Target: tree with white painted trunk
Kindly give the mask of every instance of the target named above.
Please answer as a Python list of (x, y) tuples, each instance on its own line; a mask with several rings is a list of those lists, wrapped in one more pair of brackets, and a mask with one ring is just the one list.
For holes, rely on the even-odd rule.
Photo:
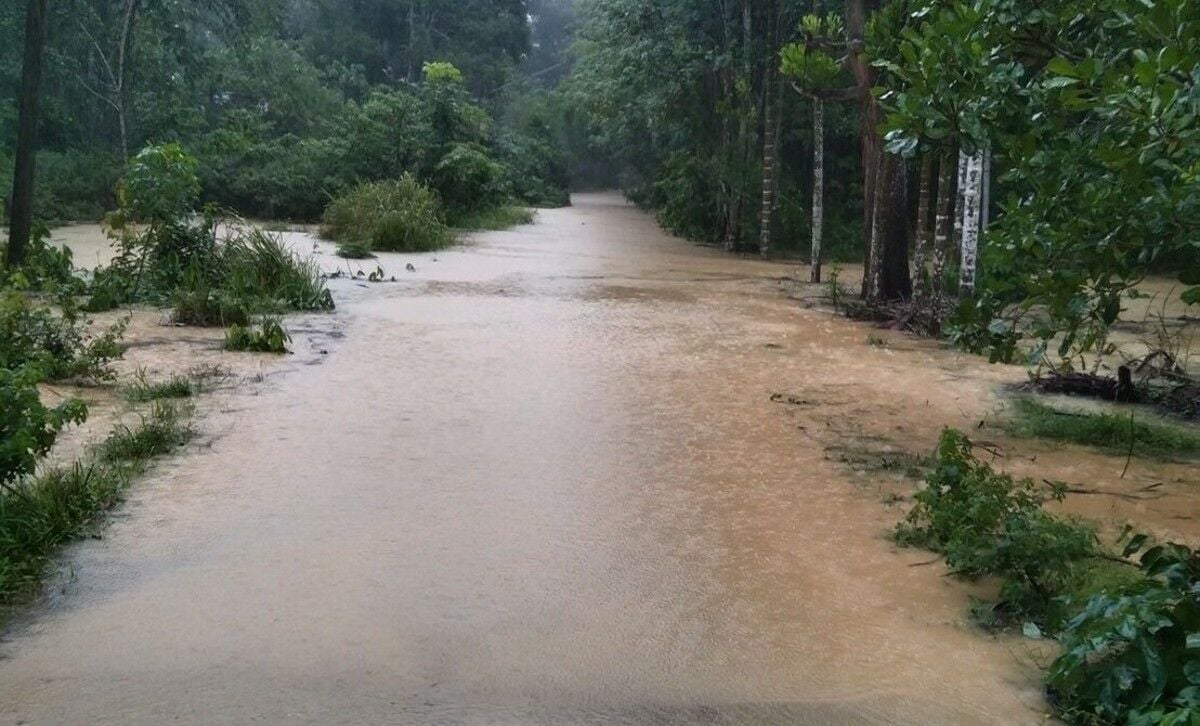
[(846, 93), (837, 89), (844, 85), (839, 79), (843, 72), (839, 62), (830, 54), (830, 50), (844, 43), (844, 28), (840, 17), (834, 13), (824, 16), (811, 14), (801, 19), (800, 28), (804, 39), (784, 47), (781, 53), (781, 69), (783, 74), (790, 78), (792, 89), (811, 101), (813, 117), (813, 183), (812, 188), (810, 282), (822, 282), (822, 249), (824, 228), (825, 154), (825, 117), (826, 103), (829, 99), (848, 100)]

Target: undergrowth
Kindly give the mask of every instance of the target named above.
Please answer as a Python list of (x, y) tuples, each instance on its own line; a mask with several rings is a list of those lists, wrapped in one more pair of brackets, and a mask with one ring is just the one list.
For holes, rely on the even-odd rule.
[(66, 467), (56, 467), (34, 475), (32, 467), (0, 482), (0, 606), (9, 606), (34, 592), (50, 559), (60, 546), (86, 532), (100, 514), (115, 504), (133, 477), (144, 469), (152, 459), (175, 450), (190, 438), (191, 430), (186, 420), (187, 410), (159, 403), (135, 427), (119, 426), (95, 449), (93, 460)]
[(976, 604), (974, 611), (984, 624), (1005, 627), (1020, 623), (1027, 637), (1058, 637), (1063, 649), (1047, 670), (1046, 682), (1053, 703), (1065, 720), (1085, 724), (1200, 724), (1200, 554), (1177, 543), (1153, 546), (1149, 535), (1122, 533), (1123, 551), (1117, 556), (1101, 545), (1091, 525), (1044, 510), (1045, 502), (1063, 498), (1064, 488), (1058, 485), (1045, 492), (1028, 479), (1018, 480), (996, 471), (973, 455), (973, 444), (963, 433), (947, 430), (938, 445), (935, 464), (906, 519), (895, 530), (900, 543), (943, 553), (954, 574), (966, 578), (991, 577), (1000, 581), (999, 601)]
[(117, 425), (110, 435), (97, 449), (99, 461), (111, 464), (123, 462), (143, 462), (171, 452), (186, 444), (194, 434), (187, 420), (190, 411), (182, 409), (178, 406), (164, 401), (156, 401), (148, 415), (144, 416), (136, 427)]
[(1165, 422), (1141, 420), (1134, 413), (1124, 414), (1075, 410), (1064, 411), (1028, 398), (1017, 398), (1013, 404), (1013, 416), (1005, 426), (1012, 435), (1025, 438), (1042, 438), (1085, 445), (1120, 454), (1161, 455), (1184, 455), (1200, 453), (1200, 429), (1183, 424), (1175, 425)]
[(921, 547), (943, 554), (954, 573), (968, 578), (997, 577), (1002, 582), (997, 612), (1007, 614), (1007, 621), (1032, 621), (1044, 627), (1053, 601), (1065, 591), (1077, 565), (1101, 555), (1094, 529), (1083, 522), (1051, 514), (1042, 507), (1047, 500), (1062, 500), (1066, 487), (1056, 486), (1048, 490), (1031, 482), (995, 472), (989, 465), (972, 456), (972, 443), (965, 435), (955, 431), (945, 431), (937, 449), (934, 467), (927, 477), (925, 485), (915, 496), (916, 504), (895, 532), (899, 543)]
[(517, 226), (531, 224), (534, 220), (535, 214), (533, 210), (523, 207), (508, 205), (502, 205), (465, 213), (455, 220), (455, 226), (463, 230), (480, 231), (492, 231), (503, 230)]
[(349, 251), (427, 252), (444, 248), (452, 242), (452, 236), (445, 224), (443, 210), (436, 193), (409, 174), (398, 180), (362, 184), (332, 201), (325, 213), (322, 235), (338, 242)]

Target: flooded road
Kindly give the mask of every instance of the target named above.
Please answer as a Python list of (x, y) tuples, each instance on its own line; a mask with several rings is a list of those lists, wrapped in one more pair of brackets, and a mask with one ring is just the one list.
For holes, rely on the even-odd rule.
[[(916, 435), (931, 438), (941, 417), (959, 418), (954, 393), (931, 403), (922, 386), (953, 385), (954, 362), (929, 355), (925, 383), (890, 366), (888, 354), (862, 346), (863, 329), (796, 306), (777, 291), (787, 267), (732, 259), (663, 235), (652, 220), (610, 195), (585, 195), (571, 209), (542, 211), (536, 225), (482, 236), (461, 249), (411, 258), (417, 271), (390, 285), (338, 286), (340, 339), (328, 351), (206, 417), (207, 443), (166, 464), (136, 487), (102, 539), (69, 550), (66, 581), (0, 645), (0, 723), (584, 723), (1035, 723), (1044, 709), (1036, 670), (1010, 641), (992, 640), (967, 625), (965, 590), (936, 567), (914, 567), (930, 555), (896, 550), (885, 537), (897, 514), (848, 481), (844, 468), (770, 396), (788, 390), (901, 419), (916, 407), (931, 411)], [(380, 260), (390, 273), (404, 269), (405, 257)], [(1011, 376), (979, 364), (980, 375)]]

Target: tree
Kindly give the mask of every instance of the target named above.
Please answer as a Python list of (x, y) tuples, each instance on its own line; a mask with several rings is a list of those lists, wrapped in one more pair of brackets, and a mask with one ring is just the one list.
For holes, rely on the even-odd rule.
[(819, 283), (822, 277), (822, 249), (825, 213), (825, 104), (828, 98), (835, 96), (842, 83), (841, 65), (828, 52), (843, 43), (844, 31), (840, 16), (832, 13), (823, 17), (815, 14), (805, 15), (800, 24), (803, 40), (786, 46), (781, 53), (781, 72), (791, 79), (792, 88), (811, 102), (813, 118), (813, 165), (811, 231), (810, 282)]
[(25, 249), (29, 242), (32, 226), (33, 202), (41, 78), (46, 34), (47, 0), (28, 0), (25, 30), (25, 48), (22, 75), (17, 141), (15, 158), (11, 218), (7, 255), (7, 263), (11, 268), (23, 264)]

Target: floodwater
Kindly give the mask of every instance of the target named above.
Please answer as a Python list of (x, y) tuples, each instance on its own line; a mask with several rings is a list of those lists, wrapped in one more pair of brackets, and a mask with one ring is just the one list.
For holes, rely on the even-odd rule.
[[(831, 441), (890, 435), (929, 444), (942, 424), (966, 425), (995, 400), (990, 383), (1019, 378), (1019, 370), (993, 368), (922, 343), (876, 349), (863, 345), (864, 328), (797, 305), (778, 290), (789, 267), (735, 259), (669, 237), (614, 195), (582, 195), (571, 209), (542, 211), (536, 225), (478, 236), (462, 249), (380, 261), (396, 284), (334, 281), (340, 310), (314, 327), (314, 340), (253, 391), (224, 391), (206, 408), (203, 440), (138, 484), (101, 539), (72, 546), (48, 595), (0, 644), (0, 723), (272, 723), (523, 724), (1036, 723), (1045, 711), (1035, 664), (1020, 641), (990, 638), (967, 624), (967, 591), (924, 553), (896, 550), (885, 534), (898, 516), (827, 454)], [(770, 400), (780, 392), (806, 399), (791, 407)]]

